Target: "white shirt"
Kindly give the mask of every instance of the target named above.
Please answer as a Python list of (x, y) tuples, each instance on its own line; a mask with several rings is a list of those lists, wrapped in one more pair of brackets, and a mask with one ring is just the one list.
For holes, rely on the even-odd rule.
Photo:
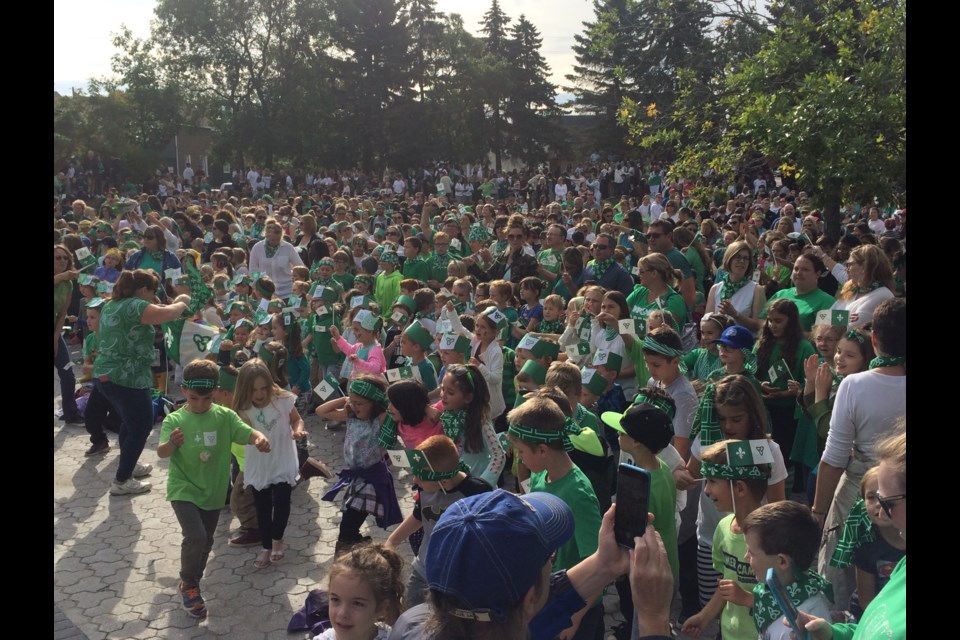
[(846, 468), (852, 451), (861, 460), (870, 463), (876, 460), (875, 443), (880, 437), (890, 433), (895, 427), (896, 419), (905, 414), (906, 376), (893, 376), (871, 371), (867, 371), (846, 376), (837, 390), (825, 449), (821, 460), (840, 469)]
[(404, 193), (406, 189), (406, 185), (404, 181), (398, 178), (398, 179), (394, 181), (393, 186), (393, 191), (398, 194)]
[(276, 296), (286, 298), (292, 294), (292, 267), (297, 266), (303, 266), (303, 262), (295, 248), (288, 242), (282, 240), (276, 254), (271, 258), (266, 257), (265, 245), (267, 241), (263, 240), (254, 245), (250, 252), (249, 267), (251, 273), (261, 272), (269, 276), (276, 286)]

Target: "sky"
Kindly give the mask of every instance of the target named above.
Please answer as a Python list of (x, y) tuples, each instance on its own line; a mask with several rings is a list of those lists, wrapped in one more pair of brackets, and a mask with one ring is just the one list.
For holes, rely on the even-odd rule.
[[(114, 52), (110, 37), (124, 24), (138, 37), (147, 37), (156, 0), (54, 0), (54, 89), (62, 94), (69, 94), (72, 88), (85, 88), (89, 78), (110, 75), (110, 58)], [(591, 0), (501, 0), (501, 9), (514, 20), (522, 13), (538, 28), (543, 38), (541, 52), (552, 69), (551, 81), (558, 86), (565, 84), (564, 75), (570, 73), (575, 60), (571, 49), (574, 34), (582, 31), (582, 22), (593, 17)], [(479, 21), (489, 7), (489, 0), (476, 0), (465, 5), (461, 0), (437, 0), (437, 11), (448, 13), (460, 13), (468, 30), (479, 36)], [(561, 103), (571, 98), (562, 89), (557, 92)]]

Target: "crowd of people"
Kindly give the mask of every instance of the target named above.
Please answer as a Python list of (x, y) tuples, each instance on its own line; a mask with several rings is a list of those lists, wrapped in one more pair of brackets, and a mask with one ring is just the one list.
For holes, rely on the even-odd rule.
[[(614, 583), (625, 620), (616, 637), (669, 637), (672, 630), (699, 637), (718, 618), (723, 639), (788, 638), (791, 631), (768, 582), (782, 582), (812, 637), (905, 637), (905, 371), (906, 211), (872, 203), (844, 206), (841, 238), (832, 238), (807, 194), (756, 176), (700, 202), (695, 182), (672, 178), (656, 165), (594, 162), (560, 171), (494, 173), (480, 166), (385, 173), (376, 180), (355, 172), (309, 171), (301, 178), (252, 167), (222, 193), (193, 171), (165, 184), (115, 190), (92, 202), (55, 198), (55, 353), (64, 422), (83, 422), (90, 436), (89, 457), (107, 453), (115, 431), (121, 460), (108, 491), (119, 496), (150, 492), (152, 467), (138, 461), (165, 402), (158, 456), (167, 459), (167, 495), (183, 531), (179, 595), (190, 616), (208, 615), (199, 587), (225, 497), (241, 525), (228, 544), (259, 547), (252, 563), (260, 570), (283, 561), (292, 487), (315, 475), (334, 480), (322, 499), (339, 503), (342, 517), (329, 581), (329, 622), (318, 638), (601, 638), (604, 630), (601, 595)], [(619, 462), (649, 471), (651, 524), (629, 552), (613, 539)], [(312, 437), (342, 440), (344, 467), (336, 473), (310, 454), (303, 415), (319, 415), (326, 428)], [(417, 488), (414, 511), (404, 514), (393, 487), (398, 472)], [(415, 558), (408, 582), (401, 581), (400, 544), (411, 544)], [(390, 534), (382, 545), (363, 534), (368, 518)], [(82, 343), (81, 377), (75, 376), (68, 345)]]

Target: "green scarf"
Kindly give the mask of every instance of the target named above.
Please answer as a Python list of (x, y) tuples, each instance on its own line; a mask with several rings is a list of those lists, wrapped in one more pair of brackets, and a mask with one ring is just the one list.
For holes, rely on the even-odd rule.
[(541, 320), (537, 328), (537, 333), (558, 334), (563, 334), (563, 321), (559, 320), (551, 321)]
[(898, 366), (901, 365), (905, 367), (905, 357), (883, 356), (877, 356), (869, 362), (869, 369)]
[(442, 255), (442, 256), (434, 251), (432, 258), (432, 263), (431, 268), (435, 270), (446, 270), (449, 263), (451, 259), (450, 253), (448, 252)]
[(843, 569), (852, 565), (854, 554), (861, 546), (876, 539), (873, 529), (873, 524), (866, 509), (864, 499), (859, 497), (852, 507), (845, 521), (835, 550), (830, 560), (830, 566)]
[(877, 281), (873, 281), (865, 287), (861, 287), (858, 285), (854, 286), (853, 292), (855, 296), (864, 293), (868, 293), (873, 291), (883, 286), (881, 282)]
[(162, 263), (165, 252), (163, 251), (158, 251), (154, 252), (144, 251), (153, 259), (159, 261)]
[[(833, 603), (833, 589), (830, 582), (818, 574), (812, 568), (807, 571), (799, 575), (794, 583), (785, 586), (786, 591), (795, 607), (799, 607), (803, 602), (821, 592)], [(764, 581), (758, 578), (758, 583), (753, 587), (754, 601), (752, 614), (758, 630), (762, 634), (767, 627), (784, 615), (772, 593)]]
[(264, 224), (257, 222), (255, 222), (251, 227), (249, 236), (256, 238), (262, 237), (264, 229)]
[(728, 279), (724, 280), (719, 302), (728, 301), (742, 289), (751, 280), (747, 278), (742, 278), (741, 280), (735, 283)]
[(492, 253), (497, 254), (501, 253), (507, 248), (508, 244), (508, 240), (498, 240), (495, 244)]
[(274, 257), (278, 251), (281, 245), (272, 246), (264, 240), (264, 249), (266, 258), (270, 259)]
[(609, 258), (608, 260), (602, 261), (593, 260), (591, 263), (593, 272), (594, 278), (597, 281), (601, 280), (603, 276), (615, 263), (615, 258)]
[(456, 443), (464, 428), (467, 415), (466, 410), (453, 411), (445, 410), (440, 417), (444, 434)]
[(391, 450), (396, 447), (398, 438), (398, 426), (396, 421), (388, 413), (384, 417), (378, 439), (378, 446), (383, 449), (387, 450)]
[(701, 448), (705, 448), (723, 439), (715, 410), (715, 390), (716, 384), (709, 384), (705, 389), (697, 410), (689, 436), (690, 441), (695, 440), (700, 435)]
[(438, 317), (436, 312), (432, 312), (427, 314), (423, 314), (420, 312), (415, 313), (415, 319), (424, 319), (431, 320), (436, 322)]

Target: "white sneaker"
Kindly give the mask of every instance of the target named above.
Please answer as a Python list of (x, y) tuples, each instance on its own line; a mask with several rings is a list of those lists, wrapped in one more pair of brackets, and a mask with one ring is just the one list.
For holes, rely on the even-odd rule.
[(141, 463), (137, 462), (135, 466), (134, 470), (132, 474), (134, 478), (140, 478), (148, 475), (152, 473), (153, 468), (151, 464), (145, 463)]
[(109, 492), (112, 495), (119, 495), (142, 494), (150, 491), (152, 487), (151, 483), (141, 481), (132, 477), (121, 484), (114, 480), (111, 485)]

